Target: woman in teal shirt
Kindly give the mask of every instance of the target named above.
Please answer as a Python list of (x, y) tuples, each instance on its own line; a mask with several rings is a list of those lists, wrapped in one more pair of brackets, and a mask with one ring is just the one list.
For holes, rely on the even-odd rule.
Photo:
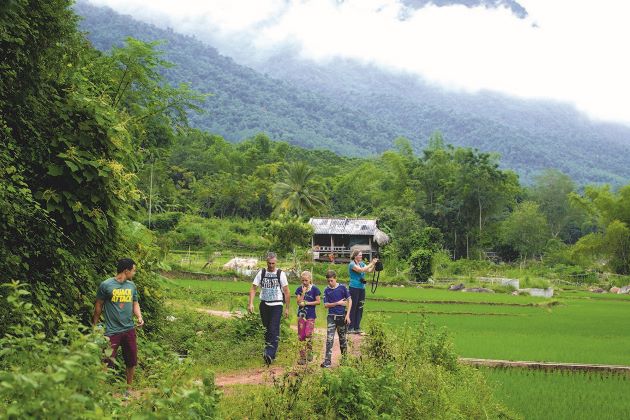
[(367, 266), (362, 260), (363, 256), (362, 252), (358, 250), (353, 250), (351, 254), (351, 260), (348, 267), (350, 279), (349, 286), (350, 293), (353, 304), (350, 313), (350, 324), (348, 333), (353, 334), (361, 334), (360, 324), (362, 317), (365, 298), (365, 281), (364, 277), (366, 272), (372, 272), (378, 259), (374, 258)]

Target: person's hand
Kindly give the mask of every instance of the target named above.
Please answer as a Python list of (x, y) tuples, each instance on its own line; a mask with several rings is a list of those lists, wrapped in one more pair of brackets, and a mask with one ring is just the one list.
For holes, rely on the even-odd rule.
[(142, 327), (144, 325), (144, 321), (142, 317), (141, 317), (139, 318), (138, 318), (136, 327)]
[(254, 307), (253, 303), (249, 303), (248, 307), (248, 311), (249, 313), (253, 313), (254, 311)]
[(347, 302), (346, 299), (343, 299), (337, 302), (338, 307), (339, 306), (345, 306), (343, 307), (347, 306)]
[(349, 315), (346, 315), (345, 319), (345, 323), (348, 324), (350, 324), (351, 320), (350, 322), (350, 318)]
[(305, 301), (301, 301), (300, 303), (299, 301), (299, 306), (304, 307), (306, 306), (306, 302)]
[(288, 318), (289, 316), (289, 309), (288, 307), (284, 309), (284, 314), (285, 318)]

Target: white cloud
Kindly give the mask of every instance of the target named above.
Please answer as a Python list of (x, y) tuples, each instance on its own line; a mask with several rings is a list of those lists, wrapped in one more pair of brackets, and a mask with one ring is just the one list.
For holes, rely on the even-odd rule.
[(622, 0), (601, 0), (597, 2), (561, 0), (520, 0), (530, 15), (525, 19), (518, 19), (507, 9), (467, 8), (463, 6), (439, 7), (430, 6), (413, 12), (404, 20), (399, 19), (402, 7), (398, 0), (255, 0), (176, 1), (156, 0), (149, 2), (134, 0), (91, 0), (92, 4), (105, 5), (144, 20), (224, 46), (224, 53), (264, 54), (286, 45), (294, 47), (305, 59), (326, 60), (335, 57), (350, 58), (373, 63), (385, 68), (408, 71), (449, 88), (475, 91), (486, 89), (526, 98), (546, 98), (572, 103), (594, 118), (630, 123), (630, 65), (626, 44), (630, 36), (630, 4)]

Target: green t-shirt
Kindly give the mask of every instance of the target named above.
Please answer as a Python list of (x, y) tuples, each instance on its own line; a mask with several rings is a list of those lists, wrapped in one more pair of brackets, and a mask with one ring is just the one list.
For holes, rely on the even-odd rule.
[(110, 278), (102, 282), (99, 287), (96, 298), (104, 301), (105, 328), (105, 335), (109, 336), (127, 331), (134, 328), (133, 313), (133, 302), (138, 302), (137, 290), (135, 284), (131, 281), (127, 280), (121, 283), (114, 278)]

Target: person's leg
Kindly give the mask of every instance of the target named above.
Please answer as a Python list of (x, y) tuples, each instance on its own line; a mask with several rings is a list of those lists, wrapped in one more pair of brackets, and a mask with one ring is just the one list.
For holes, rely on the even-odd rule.
[(135, 329), (132, 329), (122, 334), (123, 336), (121, 341), (121, 345), (126, 368), (126, 380), (128, 385), (131, 385), (133, 381), (135, 371), (135, 367), (137, 364), (137, 339)]
[(340, 317), (337, 322), (336, 327), (339, 338), (340, 349), (342, 356), (345, 356), (347, 352), (347, 325), (342, 317)]
[(275, 306), (270, 306), (270, 312), (269, 329), (268, 327), (269, 335), (269, 344), (266, 351), (273, 361), (275, 359), (278, 347), (280, 331), (280, 326), (282, 315), (283, 309), (283, 305), (277, 305)]
[(357, 300), (353, 297), (352, 300), (354, 308), (355, 302), (357, 302), (357, 309), (355, 313), (354, 328), (355, 332), (361, 331), (360, 329), (360, 325), (362, 318), (365, 303), (366, 291), (365, 289), (358, 289)]
[(262, 324), (265, 329), (265, 338), (264, 355), (268, 355), (267, 350), (270, 344), (270, 332), (269, 325), (271, 317), (270, 316), (270, 307), (261, 301), (259, 305), (259, 310)]
[(315, 319), (308, 319), (305, 326), (306, 330), (306, 355), (308, 361), (312, 361), (313, 357), (313, 334), (315, 326)]
[(329, 315), (327, 318), (327, 333), (326, 344), (325, 357), (321, 367), (329, 367), (331, 363), (333, 343), (334, 343), (334, 337), (336, 329), (336, 325), (333, 316)]
[(357, 322), (357, 313), (358, 305), (355, 303), (358, 302), (360, 289), (358, 288), (350, 287), (349, 289), (352, 302), (352, 306), (350, 312), (350, 320), (351, 322), (349, 326), (349, 330), (352, 331), (359, 328)]
[(110, 356), (104, 359), (103, 362), (105, 362), (109, 368), (113, 369), (115, 367), (115, 363), (118, 347), (120, 346), (122, 338), (122, 334), (116, 334), (108, 337), (111, 350)]
[(300, 341), (299, 346), (299, 353), (300, 357), (297, 364), (304, 364), (306, 360), (306, 343), (304, 342), (306, 339), (306, 333), (307, 321), (305, 318), (299, 317), (298, 320), (298, 340)]

